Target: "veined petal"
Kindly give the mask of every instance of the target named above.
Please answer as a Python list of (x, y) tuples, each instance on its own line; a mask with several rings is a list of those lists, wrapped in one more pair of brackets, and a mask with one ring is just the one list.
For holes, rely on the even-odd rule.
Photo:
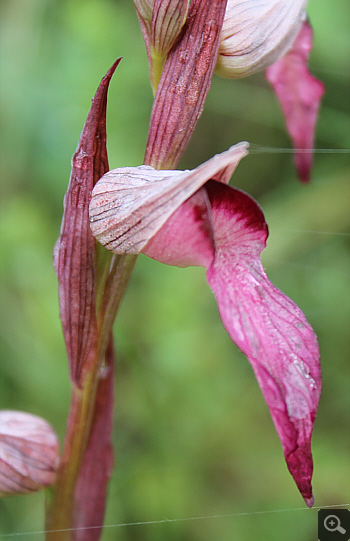
[(151, 25), (151, 38), (150, 36), (151, 47), (156, 55), (167, 54), (175, 42), (186, 20), (187, 14), (189, 7), (189, 0), (155, 0)]
[(261, 210), (250, 197), (228, 186), (211, 181), (206, 186), (211, 207), (216, 257), (207, 272), (207, 280), (216, 297), (222, 321), (231, 338), (247, 357), (252, 366), (268, 406), (283, 447), (287, 465), (307, 505), (313, 505), (311, 482), (313, 467), (311, 451), (311, 436), (321, 389), (321, 378), (318, 346), (316, 336), (301, 310), (269, 281), (260, 262), (260, 253), (265, 246), (267, 235), (267, 227)]
[(227, 151), (215, 156), (192, 171), (159, 171), (147, 166), (141, 166), (134, 168), (121, 168), (110, 171), (100, 179), (93, 190), (90, 206), (91, 231), (99, 242), (115, 253), (122, 254), (140, 253), (149, 241), (170, 217), (177, 208), (211, 178), (229, 166), (235, 166), (247, 153), (248, 143), (242, 142), (232, 147)]
[(287, 128), (296, 149), (295, 158), (295, 164), (301, 181), (309, 181), (313, 157), (314, 133), (320, 102), (325, 90), (324, 84), (310, 74), (307, 66), (308, 58), (312, 45), (312, 28), (306, 20), (303, 25), (292, 47), (286, 55), (266, 70), (266, 77), (272, 85), (281, 105), (285, 117)]
[(223, 26), (221, 31), (219, 52), (215, 72), (219, 75), (230, 78), (236, 78), (243, 77), (264, 69), (279, 59), (289, 49), (297, 35), (305, 16), (305, 8), (308, 0), (228, 0)]
[(178, 38), (186, 19), (189, 6), (189, 0), (134, 0), (134, 2), (145, 42), (149, 63), (151, 84), (154, 92), (155, 93), (165, 61), (170, 50)]
[(57, 436), (49, 424), (43, 419), (34, 415), (18, 411), (0, 411), (0, 494), (4, 495), (34, 492), (54, 483), (58, 461), (59, 446)]

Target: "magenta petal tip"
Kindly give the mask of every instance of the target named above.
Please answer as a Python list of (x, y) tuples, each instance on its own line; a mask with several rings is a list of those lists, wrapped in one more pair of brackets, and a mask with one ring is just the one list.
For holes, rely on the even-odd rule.
[(304, 498), (306, 504), (309, 508), (313, 507), (314, 503), (314, 497), (313, 495), (309, 498)]
[(270, 66), (266, 71), (267, 78), (272, 85), (281, 105), (284, 115), (287, 128), (296, 150), (295, 157), (295, 164), (299, 178), (303, 182), (309, 182), (313, 158), (315, 131), (319, 107), (325, 88), (323, 83), (311, 75), (308, 68), (308, 58), (312, 45), (313, 32), (309, 22), (305, 21), (291, 49), (279, 60)]

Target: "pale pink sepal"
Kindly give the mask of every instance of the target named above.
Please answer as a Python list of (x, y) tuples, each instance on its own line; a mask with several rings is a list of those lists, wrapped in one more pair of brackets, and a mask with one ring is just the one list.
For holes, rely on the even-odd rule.
[(93, 417), (91, 433), (83, 460), (75, 490), (74, 527), (75, 529), (73, 537), (74, 541), (98, 541), (102, 532), (105, 509), (107, 486), (112, 473), (114, 461), (112, 443), (111, 439), (113, 422), (113, 387), (114, 383), (113, 370), (113, 341), (111, 335), (106, 354), (106, 366), (102, 368), (96, 396), (95, 408)]
[(291, 49), (278, 61), (266, 69), (266, 77), (273, 87), (282, 107), (288, 131), (292, 139), (295, 150), (295, 163), (300, 180), (307, 182), (310, 178), (310, 171), (312, 166), (315, 128), (321, 99), (325, 91), (324, 84), (310, 74), (307, 65), (309, 53), (312, 47), (312, 29), (308, 21), (305, 21)]
[(186, 20), (187, 14), (189, 8), (190, 0), (134, 0), (135, 9), (139, 18), (146, 45), (147, 50), (150, 55), (151, 49), (158, 54), (167, 53), (175, 42)]
[(249, 143), (243, 142), (232, 147), (227, 151), (215, 156), (192, 171), (158, 171), (149, 166), (141, 166), (134, 168), (122, 168), (109, 171), (101, 178), (93, 189), (90, 207), (90, 219), (92, 233), (99, 242), (115, 253), (122, 254), (140, 253), (148, 242), (170, 217), (173, 212), (187, 199), (197, 191), (203, 184), (229, 166), (235, 167), (243, 157), (247, 155)]
[(18, 411), (0, 411), (0, 495), (5, 495), (35, 492), (54, 483), (58, 461), (59, 446), (57, 437), (54, 431), (46, 421), (35, 415)]
[(211, 182), (206, 185), (211, 207), (216, 252), (214, 261), (207, 271), (208, 282), (215, 294), (223, 323), (232, 339), (247, 357), (252, 366), (268, 406), (283, 447), (287, 465), (303, 497), (308, 505), (312, 504), (311, 480), (313, 468), (311, 449), (311, 436), (321, 389), (321, 377), (317, 339), (311, 327), (301, 310), (269, 281), (260, 262), (260, 253), (265, 246), (267, 234), (267, 227), (262, 212), (254, 201), (247, 195), (223, 184)]

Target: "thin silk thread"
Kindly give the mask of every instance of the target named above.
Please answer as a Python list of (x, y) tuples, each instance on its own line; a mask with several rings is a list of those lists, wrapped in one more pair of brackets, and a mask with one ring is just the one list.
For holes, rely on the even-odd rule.
[(338, 149), (330, 148), (316, 148), (312, 149), (292, 148), (266, 147), (262, 145), (251, 143), (249, 149), (250, 154), (268, 153), (277, 154), (283, 153), (288, 154), (292, 154), (296, 152), (306, 154), (310, 153), (321, 154), (350, 154), (350, 149), (346, 148), (336, 148)]
[[(311, 512), (320, 509), (326, 509), (328, 508), (332, 509), (342, 507), (349, 507), (349, 502), (344, 504), (340, 504), (314, 507), (311, 509), (305, 507), (290, 509), (283, 509), (267, 511), (244, 512), (231, 514), (225, 514), (189, 517), (171, 519), (165, 518), (161, 520), (148, 521), (144, 522), (123, 523), (117, 524), (103, 525), (103, 529), (146, 525), (151, 525), (189, 521), (215, 519), (224, 518), (231, 518), (243, 516), (247, 516), (285, 512), (300, 511), (307, 511)], [(28, 535), (36, 535), (48, 533), (73, 531), (84, 530), (93, 530), (101, 527), (101, 525), (97, 526), (52, 530), (47, 530), (28, 532), (18, 533), (0, 534), (0, 538), (12, 537)]]

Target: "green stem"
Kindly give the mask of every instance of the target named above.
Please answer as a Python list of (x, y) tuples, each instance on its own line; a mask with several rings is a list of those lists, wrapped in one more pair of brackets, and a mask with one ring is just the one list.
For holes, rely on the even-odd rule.
[(158, 54), (151, 48), (151, 60), (152, 58), (151, 67), (150, 80), (153, 93), (154, 97), (155, 96), (160, 79), (164, 66), (167, 57), (167, 53), (162, 55)]
[(90, 435), (93, 415), (95, 407), (96, 393), (99, 380), (100, 368), (104, 361), (107, 346), (112, 326), (136, 261), (137, 256), (115, 256), (107, 261), (109, 272), (107, 278), (104, 277), (104, 290), (99, 301), (98, 319), (99, 331), (99, 340), (96, 355), (96, 361), (94, 367), (87, 375), (82, 388), (79, 388), (73, 384), (72, 391), (70, 409), (62, 454), (52, 498), (47, 515), (46, 527), (47, 531), (46, 541), (69, 541), (73, 540), (74, 522), (74, 499), (75, 489), (83, 459)]
[(74, 508), (74, 492), (87, 443), (90, 432), (98, 381), (98, 372), (95, 368), (88, 375), (84, 383), (84, 388), (80, 389), (73, 384), (67, 428), (60, 465), (46, 524), (47, 532), (46, 541), (71, 541), (73, 532), (74, 522), (73, 512)]

